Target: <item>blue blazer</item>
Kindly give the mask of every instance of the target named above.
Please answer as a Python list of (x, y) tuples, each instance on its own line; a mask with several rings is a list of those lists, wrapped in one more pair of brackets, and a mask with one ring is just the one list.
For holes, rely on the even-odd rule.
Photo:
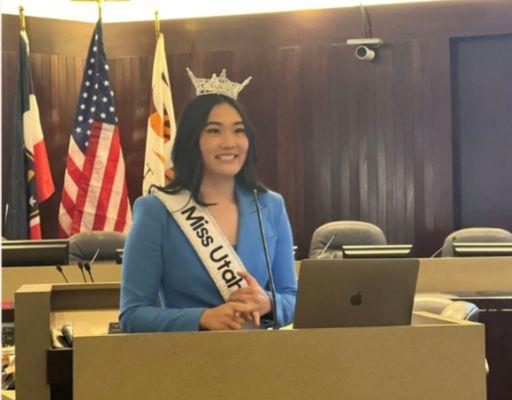
[[(214, 307), (224, 303), (223, 298), (188, 240), (160, 200), (151, 194), (137, 199), (133, 208), (133, 222), (124, 249), (120, 306), (120, 323), (123, 332), (188, 331), (198, 330), (200, 317), (206, 307)], [(274, 192), (259, 193), (259, 200), (269, 255), (276, 288), (277, 324), (283, 326), (292, 322), (295, 307), (296, 281), (294, 265), (292, 233), (282, 196)], [(264, 289), (268, 289), (268, 280), (255, 205), (252, 192), (236, 185), (236, 198), (238, 203), (239, 221), (236, 251), (249, 272)], [(156, 305), (159, 296), (161, 307)]]

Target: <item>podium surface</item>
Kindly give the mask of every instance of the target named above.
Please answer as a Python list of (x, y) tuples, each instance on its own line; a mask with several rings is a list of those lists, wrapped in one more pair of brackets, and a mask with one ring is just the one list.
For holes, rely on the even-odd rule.
[(143, 398), (160, 399), (241, 399), (250, 400), (273, 399), (390, 399), (483, 400), (486, 396), (484, 364), (484, 341), (483, 326), (471, 323), (458, 324), (428, 318), (424, 313), (422, 325), (372, 328), (344, 328), (261, 331), (138, 334), (76, 338), (73, 361), (73, 391), (75, 400), (121, 398), (126, 400)]
[(290, 399), (445, 399), (484, 400), (486, 395), (484, 360), (484, 326), (476, 323), (445, 320), (426, 313), (415, 313), (412, 326), (314, 329), (265, 331), (163, 333), (107, 335), (108, 323), (117, 315), (119, 284), (49, 285), (23, 286), (16, 294), (16, 320), (25, 322), (16, 328), (17, 378), (17, 400), (34, 399), (49, 400), (51, 391), (47, 380), (50, 373), (47, 369), (47, 352), (51, 345), (49, 330), (66, 322), (87, 325), (89, 329), (77, 329), (74, 341), (72, 369), (72, 391), (74, 400), (150, 399), (264, 399), (269, 398)]

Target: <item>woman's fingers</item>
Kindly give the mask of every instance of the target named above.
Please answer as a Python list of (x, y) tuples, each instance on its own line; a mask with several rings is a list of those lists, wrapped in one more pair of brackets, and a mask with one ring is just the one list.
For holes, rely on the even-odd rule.
[(246, 313), (243, 313), (236, 311), (231, 319), (231, 320), (236, 322), (239, 324), (244, 324), (246, 321), (246, 316), (245, 318)]
[(254, 324), (258, 327), (260, 326), (260, 313), (256, 311), (252, 313), (253, 320)]
[(234, 292), (232, 293), (253, 293), (257, 292), (257, 289), (255, 285), (251, 285), (253, 286), (248, 286), (238, 289)]
[(248, 304), (241, 302), (228, 302), (213, 308), (207, 308), (201, 316), (199, 323), (201, 329), (210, 330), (224, 330), (229, 329), (236, 330), (240, 329), (247, 322), (245, 321), (254, 320), (250, 313), (257, 311), (258, 309), (257, 305)]
[(233, 317), (233, 321), (237, 323), (241, 326), (248, 321), (253, 321), (256, 326), (259, 326), (260, 322), (260, 314), (258, 311), (258, 305), (256, 304), (238, 303), (226, 303), (232, 305), (234, 312)]
[(244, 279), (247, 283), (250, 287), (251, 286), (258, 283), (254, 277), (247, 272), (240, 271), (239, 273), (238, 271), (238, 275)]
[(242, 328), (243, 322), (241, 323), (232, 320), (228, 320), (226, 324), (228, 329), (235, 330), (239, 330)]
[(240, 275), (247, 283), (249, 285), (243, 288), (239, 289), (232, 293), (228, 300), (231, 301), (242, 302), (248, 304), (258, 304), (258, 311), (260, 314), (265, 314), (270, 311), (271, 307), (270, 299), (268, 295), (262, 288), (258, 282), (253, 276), (246, 272), (238, 272), (239, 277)]
[(233, 311), (234, 312), (245, 313), (255, 311), (257, 310), (257, 306), (255, 305), (248, 304), (243, 302), (229, 302), (225, 304), (229, 304)]
[(256, 301), (255, 294), (249, 293), (234, 293), (229, 297), (228, 301), (235, 302), (248, 303), (252, 301)]

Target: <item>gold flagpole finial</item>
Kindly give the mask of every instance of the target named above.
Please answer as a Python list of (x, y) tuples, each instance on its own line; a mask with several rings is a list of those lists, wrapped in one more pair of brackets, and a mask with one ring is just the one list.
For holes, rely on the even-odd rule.
[(26, 29), (25, 19), (24, 10), (23, 6), (20, 5), (18, 8), (19, 9), (19, 13), (20, 23), (21, 31), (25, 31)]
[(158, 10), (155, 10), (154, 17), (155, 15), (155, 28), (156, 36), (158, 39), (158, 37), (160, 33), (160, 23), (158, 14)]
[(97, 0), (98, 8), (98, 14), (100, 21), (102, 18), (102, 0)]

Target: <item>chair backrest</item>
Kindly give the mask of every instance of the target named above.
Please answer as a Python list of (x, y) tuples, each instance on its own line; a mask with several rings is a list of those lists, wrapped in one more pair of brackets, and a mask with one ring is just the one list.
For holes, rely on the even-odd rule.
[(416, 311), (424, 311), (440, 315), (443, 310), (448, 306), (453, 303), (452, 296), (447, 294), (439, 293), (420, 293), (415, 295), (413, 310)]
[(124, 248), (124, 245), (126, 237), (123, 233), (116, 232), (96, 231), (77, 233), (69, 238), (70, 246), (70, 263), (75, 263), (79, 261), (90, 261), (99, 249), (99, 251), (95, 261), (114, 261), (116, 258), (116, 249)]
[(415, 296), (413, 311), (424, 311), (457, 320), (466, 320), (478, 322), (479, 318), (479, 309), (475, 304), (465, 301), (459, 301), (455, 299), (451, 295), (440, 293), (420, 293)]
[[(386, 238), (382, 230), (377, 226), (368, 222), (356, 221), (335, 221), (323, 225), (316, 229), (312, 237), (309, 254), (309, 258), (342, 258), (343, 256), (342, 245), (383, 245), (387, 244)], [(320, 256), (324, 249), (326, 251)], [(326, 246), (330, 242), (326, 250)]]
[(453, 319), (458, 320), (466, 320), (475, 322), (479, 322), (479, 310), (477, 306), (473, 303), (465, 301), (453, 301), (451, 304), (444, 308), (440, 315)]
[(455, 257), (453, 246), (453, 242), (512, 242), (512, 233), (504, 229), (485, 227), (476, 227), (474, 228), (465, 228), (454, 232), (447, 236), (445, 240), (443, 249), (441, 253), (441, 257)]

